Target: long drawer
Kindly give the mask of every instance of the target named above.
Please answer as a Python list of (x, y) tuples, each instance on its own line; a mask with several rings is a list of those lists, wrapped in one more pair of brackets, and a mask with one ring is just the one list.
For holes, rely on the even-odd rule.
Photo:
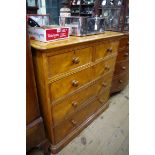
[(71, 49), (66, 50), (66, 52), (64, 53), (52, 56), (48, 56), (47, 62), (48, 66), (48, 77), (52, 77), (58, 74), (63, 73), (67, 71), (71, 70), (83, 65), (90, 63), (92, 60), (92, 56), (93, 48), (90, 46), (88, 47), (75, 50)]
[(121, 74), (125, 72), (129, 71), (129, 62), (130, 61), (126, 60), (124, 61), (123, 61), (116, 63), (115, 70), (114, 74), (117, 75)]
[(52, 83), (51, 84), (50, 89), (52, 101), (53, 101), (63, 96), (76, 90), (80, 87), (89, 82), (93, 80), (93, 68), (91, 67), (86, 69), (85, 69), (69, 76), (67, 76), (64, 78), (59, 80)]
[[(105, 102), (104, 101), (105, 100), (106, 101), (108, 100), (109, 96), (110, 89), (106, 89), (108, 90), (102, 95), (102, 99), (99, 98), (96, 98), (84, 108), (77, 112), (70, 118), (58, 126), (54, 128), (55, 138), (56, 143), (60, 142), (63, 138), (65, 138), (68, 134), (79, 126), (82, 122), (87, 121), (88, 118), (102, 106), (103, 106)], [(103, 97), (105, 99), (103, 100)]]
[(52, 110), (53, 116), (53, 120), (55, 125), (59, 124), (61, 121), (65, 120), (65, 118), (69, 117), (69, 116), (80, 108), (85, 102), (87, 100), (92, 97), (97, 95), (98, 94), (102, 94), (105, 90), (106, 89), (110, 87), (113, 74), (111, 73), (108, 74), (96, 81), (93, 82), (95, 83), (81, 90), (76, 92), (71, 95), (70, 95), (61, 101), (59, 102), (55, 105), (54, 104)]

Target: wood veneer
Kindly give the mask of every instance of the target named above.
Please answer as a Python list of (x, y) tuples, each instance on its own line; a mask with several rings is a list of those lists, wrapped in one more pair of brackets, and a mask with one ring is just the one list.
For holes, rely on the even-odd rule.
[(87, 126), (102, 112), (108, 107), (108, 100), (110, 92), (112, 78), (115, 66), (116, 59), (119, 42), (123, 35), (122, 33), (114, 32), (105, 32), (105, 34), (96, 35), (92, 36), (80, 37), (70, 37), (69, 39), (57, 41), (56, 42), (44, 43), (36, 41), (31, 41), (33, 56), (34, 67), (37, 85), (39, 99), (42, 113), (45, 124), (46, 132), (51, 143), (51, 149), (53, 153), (57, 153), (59, 151)]

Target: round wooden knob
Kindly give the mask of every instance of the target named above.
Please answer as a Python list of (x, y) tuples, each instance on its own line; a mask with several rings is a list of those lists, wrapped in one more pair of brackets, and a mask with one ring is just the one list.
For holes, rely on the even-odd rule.
[(124, 66), (123, 65), (122, 70), (126, 70), (126, 67)]
[(127, 56), (130, 54), (126, 53), (124, 55), (125, 57), (129, 57)]
[(74, 87), (78, 87), (79, 83), (78, 81), (74, 80), (72, 82), (72, 86)]
[(112, 48), (108, 48), (107, 51), (108, 52), (112, 53), (110, 52), (112, 52)]
[(102, 85), (102, 86), (107, 87), (107, 83), (103, 82)]
[(73, 58), (72, 62), (75, 64), (78, 64), (80, 62), (79, 57), (74, 57), (76, 58)]
[(110, 66), (109, 65), (105, 65), (105, 69), (109, 71), (110, 70)]
[(77, 107), (78, 104), (75, 100), (73, 103), (72, 101), (72, 106), (75, 107)]
[(119, 83), (123, 83), (123, 80), (119, 80)]
[(126, 45), (127, 45), (128, 47), (129, 43), (128, 41)]
[(71, 122), (74, 126), (78, 124), (77, 123), (75, 120), (71, 120)]

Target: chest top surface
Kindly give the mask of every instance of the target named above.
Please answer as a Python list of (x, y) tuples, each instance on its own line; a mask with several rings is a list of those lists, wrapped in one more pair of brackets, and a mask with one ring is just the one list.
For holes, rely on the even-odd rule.
[(55, 41), (54, 42), (50, 42), (46, 43), (34, 40), (31, 40), (31, 46), (36, 49), (41, 50), (43, 52), (48, 49), (51, 49), (65, 46), (74, 45), (82, 43), (87, 43), (93, 41), (97, 41), (102, 39), (104, 40), (113, 38), (118, 37), (120, 37), (124, 35), (123, 33), (117, 32), (106, 31), (106, 32), (102, 34), (94, 35), (89, 36), (81, 37), (70, 36), (68, 39)]

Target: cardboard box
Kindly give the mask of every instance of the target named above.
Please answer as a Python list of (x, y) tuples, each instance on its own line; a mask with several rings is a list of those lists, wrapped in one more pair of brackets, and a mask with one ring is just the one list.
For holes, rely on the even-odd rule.
[(45, 28), (39, 27), (29, 27), (28, 30), (29, 35), (30, 39), (39, 40), (37, 41), (46, 42), (54, 41), (56, 40), (69, 38), (69, 27), (53, 27), (47, 26), (49, 27), (43, 27)]

